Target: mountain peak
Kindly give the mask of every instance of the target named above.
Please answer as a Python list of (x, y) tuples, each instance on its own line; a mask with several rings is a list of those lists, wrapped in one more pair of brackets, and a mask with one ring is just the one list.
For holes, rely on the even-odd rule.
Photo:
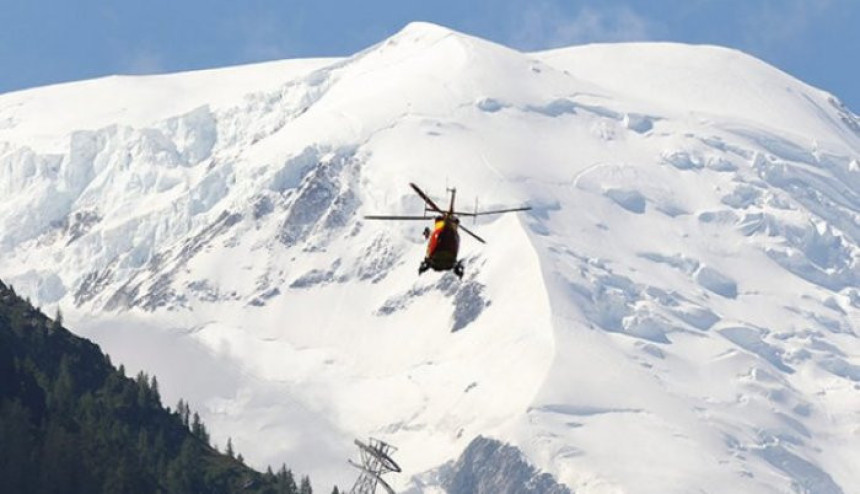
[(395, 36), (401, 36), (405, 37), (409, 36), (416, 37), (439, 37), (459, 33), (449, 28), (434, 23), (423, 21), (413, 21), (404, 26)]
[[(705, 483), (738, 492), (764, 493), (811, 485), (860, 485), (854, 421), (860, 352), (855, 321), (860, 310), (860, 201), (854, 116), (801, 82), (728, 50), (659, 44), (592, 45), (547, 53), (524, 53), (427, 23), (417, 23), (355, 56), (335, 60), (230, 69), (237, 82), (226, 99), (220, 78), (188, 74), (140, 78), (96, 81), (97, 92), (65, 87), (2, 96), (0, 122), (0, 275), (39, 304), (60, 304), (71, 327), (101, 343), (111, 354), (164, 376), (226, 434), (254, 447), (246, 455), (254, 465), (289, 463), (317, 478), (339, 478), (353, 438), (373, 434), (396, 446), (405, 477), (431, 471), (455, 458), (479, 434), (520, 449), (526, 462), (577, 491), (688, 492)], [(449, 188), (457, 187), (457, 210), (495, 210), (527, 202), (532, 211), (462, 222), (488, 243), (461, 236), (462, 281), (449, 273), (416, 273), (426, 251), (422, 222), (368, 222), (367, 214), (421, 216), (426, 204), (407, 186), (413, 181), (444, 206)], [(48, 150), (32, 145), (46, 128), (20, 124), (24, 110), (53, 122), (58, 145)], [(165, 80), (189, 92), (163, 91)]]
[(478, 37), (473, 36), (436, 24), (428, 22), (411, 22), (380, 44), (384, 47), (395, 45), (397, 46), (426, 48), (435, 47), (445, 40), (453, 40), (452, 46), (459, 46), (465, 49), (475, 49), (479, 50), (490, 48), (491, 50), (512, 51), (511, 49)]

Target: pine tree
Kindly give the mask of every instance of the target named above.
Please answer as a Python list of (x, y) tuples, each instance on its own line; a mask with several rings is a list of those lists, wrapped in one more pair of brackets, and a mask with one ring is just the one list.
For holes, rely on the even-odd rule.
[(151, 381), (150, 388), (154, 403), (156, 407), (162, 407), (161, 400), (157, 379), (153, 374)]
[(34, 465), (33, 456), (36, 451), (35, 441), (31, 433), (32, 425), (28, 411), (17, 398), (13, 400), (0, 402), (0, 456), (0, 478), (3, 478), (4, 490), (8, 492), (23, 492), (30, 491), (37, 466)]
[(198, 413), (194, 411), (192, 424), (191, 429), (192, 434), (198, 438), (206, 444), (210, 444), (209, 443), (210, 438), (205, 426), (201, 420)]
[(180, 450), (180, 454), (172, 461), (168, 469), (168, 476), (167, 483), (168, 491), (177, 493), (198, 492), (202, 475), (202, 463), (198, 449), (194, 445), (190, 438), (186, 438), (183, 443)]
[(139, 409), (146, 409), (149, 403), (149, 397), (150, 393), (149, 384), (149, 377), (141, 370), (137, 375), (135, 382), (137, 386), (137, 405)]
[(299, 494), (312, 494), (312, 489), (309, 477), (307, 476), (303, 476), (300, 483)]
[(59, 371), (56, 380), (54, 381), (51, 396), (51, 403), (61, 412), (68, 412), (74, 404), (75, 390), (75, 384), (71, 369), (71, 365), (68, 357), (65, 355), (60, 359)]
[(187, 428), (189, 427), (190, 408), (184, 400), (180, 398), (176, 406), (176, 412), (178, 415), (182, 424)]
[(52, 330), (56, 330), (62, 328), (63, 322), (63, 315), (58, 305), (55, 316), (51, 324), (51, 328)]
[(233, 448), (232, 441), (230, 437), (229, 436), (227, 442), (226, 447), (225, 454), (231, 458), (234, 458), (235, 453)]
[(283, 463), (277, 475), (277, 481), (279, 488), (279, 493), (284, 494), (298, 494), (298, 489), (292, 471), (286, 468), (286, 467)]

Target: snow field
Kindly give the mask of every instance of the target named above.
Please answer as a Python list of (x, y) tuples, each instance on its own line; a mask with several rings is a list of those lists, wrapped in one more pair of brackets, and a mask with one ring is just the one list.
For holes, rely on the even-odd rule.
[[(220, 445), (229, 437), (253, 466), (287, 464), (322, 484), (350, 485), (353, 473), (344, 466), (355, 437), (377, 436), (396, 445), (405, 474), (390, 479), (398, 489), (454, 458), (480, 433), (514, 444), (535, 464), (579, 492), (846, 492), (860, 481), (856, 475), (860, 369), (860, 247), (856, 118), (830, 96), (743, 54), (719, 48), (658, 44), (592, 45), (529, 55), (432, 25), (418, 23), (350, 58), (282, 62), (186, 74), (94, 80), (0, 96), (0, 277), (48, 308), (60, 306), (73, 329), (93, 339), (130, 370), (145, 369), (158, 375), (168, 405), (183, 395), (202, 414)], [(423, 205), (407, 186), (414, 181), (445, 206), (446, 187), (458, 187), (458, 209), (530, 203), (532, 212), (463, 222), (489, 241), (483, 246), (462, 234), (466, 278), (416, 271), (423, 253), (422, 222), (369, 222), (363, 214), (421, 214)]]

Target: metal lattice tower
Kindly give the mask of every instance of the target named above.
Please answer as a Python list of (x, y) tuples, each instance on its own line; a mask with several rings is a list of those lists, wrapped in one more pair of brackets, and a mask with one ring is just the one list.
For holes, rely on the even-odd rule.
[(401, 472), (401, 468), (390, 456), (398, 449), (380, 440), (371, 438), (368, 445), (356, 439), (355, 444), (359, 447), (361, 458), (361, 465), (350, 460), (350, 464), (359, 469), (361, 474), (348, 494), (375, 494), (377, 485), (381, 486), (389, 494), (395, 494), (394, 490), (382, 479), (381, 475), (391, 472)]

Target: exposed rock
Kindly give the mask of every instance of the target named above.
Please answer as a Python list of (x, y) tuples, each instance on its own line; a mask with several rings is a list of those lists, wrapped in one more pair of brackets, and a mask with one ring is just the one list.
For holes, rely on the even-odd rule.
[(571, 494), (571, 490), (559, 483), (549, 473), (542, 473), (529, 464), (519, 449), (513, 446), (502, 443), (494, 439), (478, 436), (469, 445), (456, 462), (447, 469), (443, 479), (443, 486), (449, 494)]

